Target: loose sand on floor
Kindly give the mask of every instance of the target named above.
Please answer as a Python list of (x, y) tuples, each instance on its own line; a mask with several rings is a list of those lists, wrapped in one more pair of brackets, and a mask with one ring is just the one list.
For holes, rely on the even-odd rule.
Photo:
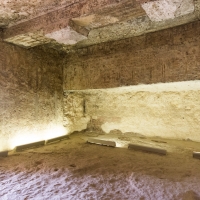
[[(200, 199), (200, 160), (192, 158), (192, 151), (200, 151), (200, 144), (190, 141), (181, 141), (169, 140), (158, 138), (147, 138), (140, 136), (128, 134), (117, 134), (103, 135), (96, 133), (91, 133), (83, 133), (72, 134), (68, 140), (38, 148), (16, 153), (11, 152), (9, 157), (4, 158), (0, 158), (0, 199), (5, 200), (38, 199), (36, 200), (51, 199), (93, 200), (125, 200), (123, 199), (132, 200), (159, 200), (182, 199), (186, 200), (195, 199)], [(134, 143), (164, 148), (169, 152), (166, 156), (143, 152), (127, 149), (128, 143)], [(88, 137), (92, 137), (102, 139), (113, 140), (117, 142), (117, 146), (122, 148), (115, 148), (86, 143)]]

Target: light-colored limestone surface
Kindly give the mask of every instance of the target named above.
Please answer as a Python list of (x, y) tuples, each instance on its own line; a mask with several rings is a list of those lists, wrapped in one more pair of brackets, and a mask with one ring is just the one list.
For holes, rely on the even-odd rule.
[(87, 129), (87, 125), (90, 119), (90, 117), (85, 115), (85, 101), (82, 94), (81, 93), (65, 92), (64, 99), (64, 125), (70, 133), (71, 133), (75, 131), (81, 131)]
[[(124, 133), (130, 132), (148, 136), (157, 136), (165, 138), (190, 139), (196, 141), (200, 141), (200, 109), (199, 105), (200, 93), (200, 81), (190, 81), (188, 82), (183, 82), (135, 86), (122, 88), (99, 90), (73, 91), (72, 95), (75, 97), (81, 93), (82, 101), (85, 101), (85, 116), (89, 117), (90, 119), (89, 127), (94, 130), (100, 130), (104, 132), (109, 133), (114, 130), (118, 130)], [(83, 104), (79, 104), (80, 108), (78, 109), (83, 109)], [(80, 116), (76, 117), (74, 113), (74, 117), (79, 121)], [(68, 117), (66, 113), (64, 117)]]
[(146, 2), (142, 4), (143, 9), (145, 10), (149, 18), (153, 21), (160, 21), (170, 19), (174, 19), (174, 18), (194, 12), (194, 5), (193, 0), (178, 0), (174, 1), (168, 0), (157, 0), (159, 1), (154, 1)]

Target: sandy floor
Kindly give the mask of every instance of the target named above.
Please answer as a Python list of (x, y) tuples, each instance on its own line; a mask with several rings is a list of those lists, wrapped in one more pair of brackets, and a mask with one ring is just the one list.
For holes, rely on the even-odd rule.
[[(128, 134), (121, 135), (116, 133), (110, 136), (100, 135), (96, 133), (78, 133), (70, 136), (70, 139), (35, 149), (13, 154), (5, 158), (0, 158), (0, 200), (43, 199), (62, 199), (85, 200), (95, 199), (96, 200), (126, 200), (159, 200), (182, 199), (186, 200), (195, 199), (200, 199), (200, 160), (192, 158), (192, 150), (200, 151), (200, 147), (199, 143), (188, 141), (176, 141), (157, 138), (147, 138), (139, 136), (132, 137), (132, 135)], [(127, 144), (131, 142), (166, 148), (168, 152), (167, 156), (163, 156), (131, 150), (126, 148)], [(109, 139), (114, 138), (118, 145), (123, 146), (123, 148), (114, 148), (85, 143), (88, 137), (103, 138)]]

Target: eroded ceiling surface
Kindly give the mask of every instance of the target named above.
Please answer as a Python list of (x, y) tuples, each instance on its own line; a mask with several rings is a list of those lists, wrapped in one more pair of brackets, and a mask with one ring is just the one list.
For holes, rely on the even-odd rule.
[(62, 47), (68, 49), (72, 46), (75, 47), (81, 47), (98, 43), (130, 37), (171, 27), (198, 20), (200, 15), (200, 0), (44, 0), (0, 0), (0, 26), (3, 30), (3, 37), (4, 41), (28, 48), (47, 43)]
[(30, 1), (24, 0), (1, 0), (0, 3), (0, 26), (6, 26), (16, 24), (16, 23), (21, 21), (30, 19), (46, 13), (70, 4), (76, 1), (68, 0), (41, 0), (28, 0)]

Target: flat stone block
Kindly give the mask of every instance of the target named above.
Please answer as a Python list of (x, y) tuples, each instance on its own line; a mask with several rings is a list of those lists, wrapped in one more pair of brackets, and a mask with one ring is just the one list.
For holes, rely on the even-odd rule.
[(193, 152), (193, 158), (195, 158), (200, 159), (200, 152)]
[(0, 152), (0, 157), (7, 157), (8, 155), (8, 151), (2, 151), (4, 152)]
[(63, 135), (65, 136), (62, 136), (54, 138), (47, 140), (46, 139), (46, 144), (48, 144), (58, 142), (64, 140), (69, 139), (69, 136), (67, 135)]
[(89, 143), (92, 143), (102, 145), (114, 147), (116, 147), (116, 143), (113, 141), (109, 141), (97, 139), (90, 138), (86, 141)]
[(154, 153), (159, 154), (166, 155), (167, 153), (167, 151), (165, 149), (157, 148), (146, 146), (139, 145), (133, 144), (129, 144), (128, 147), (130, 149), (138, 150), (143, 151)]
[(36, 148), (42, 146), (46, 145), (45, 144), (45, 140), (43, 141), (41, 141), (27, 144), (18, 146), (16, 146), (15, 151), (17, 152), (22, 151), (27, 149)]

